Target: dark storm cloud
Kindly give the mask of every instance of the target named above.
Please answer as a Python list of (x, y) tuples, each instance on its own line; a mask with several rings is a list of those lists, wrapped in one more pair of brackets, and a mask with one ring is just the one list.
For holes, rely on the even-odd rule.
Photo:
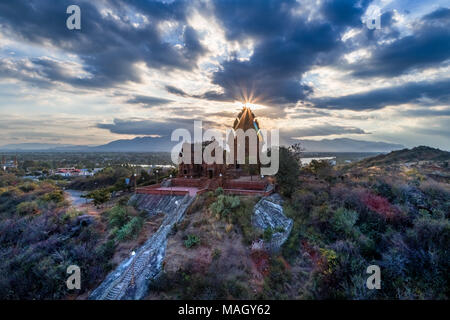
[[(68, 53), (76, 54), (82, 60), (84, 71), (91, 75), (87, 77), (61, 77), (59, 70), (50, 71), (55, 65), (47, 65), (47, 80), (52, 81), (62, 81), (76, 86), (93, 87), (107, 87), (128, 81), (140, 82), (140, 74), (133, 65), (138, 62), (144, 62), (149, 68), (191, 70), (196, 67), (196, 62), (199, 56), (205, 52), (198, 39), (197, 33), (191, 27), (181, 28), (183, 42), (174, 39), (182, 48), (176, 48), (173, 43), (169, 43), (167, 39), (163, 39), (157, 26), (160, 22), (168, 20), (179, 22), (182, 26), (186, 24), (186, 2), (178, 1), (171, 3), (165, 3), (156, 1), (136, 1), (126, 2), (117, 0), (108, 2), (108, 9), (113, 10), (114, 15), (100, 13), (101, 8), (94, 5), (87, 1), (75, 1), (81, 8), (82, 29), (78, 31), (68, 30), (66, 26), (66, 8), (75, 2), (70, 0), (53, 1), (49, 0), (30, 1), (26, 0), (0, 2), (0, 22), (3, 32), (27, 42), (59, 48)], [(146, 16), (149, 22), (143, 27), (135, 27), (132, 19), (137, 19), (133, 14), (138, 12)]]
[[(296, 0), (285, 0), (221, 1), (213, 1), (215, 14), (222, 25), (229, 40), (243, 40), (249, 38), (254, 39), (255, 45), (253, 53), (249, 60), (241, 60), (234, 56), (222, 63), (219, 69), (212, 75), (212, 82), (222, 88), (222, 92), (209, 92), (195, 97), (212, 100), (243, 101), (249, 101), (275, 105), (291, 104), (305, 98), (311, 91), (310, 87), (302, 83), (302, 74), (310, 69), (313, 65), (332, 61), (336, 57), (331, 57), (330, 52), (339, 50), (341, 45), (340, 34), (345, 28), (354, 25), (366, 8), (368, 1), (347, 1), (325, 2), (322, 8), (323, 14), (329, 21), (317, 18), (308, 21), (307, 17), (294, 12), (302, 6)], [(181, 89), (171, 88), (172, 93), (185, 94)]]
[(398, 105), (408, 103), (415, 103), (420, 105), (439, 104), (448, 105), (450, 102), (450, 79), (440, 80), (442, 81), (431, 82), (427, 81), (406, 83), (398, 86), (378, 89), (366, 92), (337, 97), (317, 99), (313, 100), (316, 108), (335, 109), (346, 109), (358, 111), (365, 110), (373, 110), (380, 109), (388, 105)]
[(343, 26), (353, 26), (353, 27), (361, 25), (361, 17), (364, 13), (368, 5), (372, 1), (368, 0), (360, 1), (346, 0), (341, 0), (337, 1), (333, 0), (326, 0), (323, 4), (322, 12), (328, 21), (333, 24)]
[[(176, 118), (171, 118), (171, 119), (164, 121), (147, 120), (137, 119), (114, 119), (113, 123), (108, 124), (102, 123), (98, 123), (95, 127), (102, 129), (106, 129), (113, 133), (131, 135), (149, 135), (170, 136), (175, 129), (182, 128), (193, 131), (194, 119)], [(217, 126), (217, 123), (210, 121), (203, 121), (203, 128), (205, 129)]]
[(167, 85), (166, 88), (167, 91), (172, 94), (178, 95), (184, 97), (188, 97), (189, 95), (187, 93), (180, 89), (170, 85)]
[[(450, 9), (441, 8), (423, 17), (414, 30), (413, 34), (382, 44), (377, 44), (371, 52), (370, 58), (351, 66), (354, 70), (352, 74), (358, 77), (372, 77), (376, 76), (385, 77), (390, 77), (397, 76), (416, 69), (420, 69), (437, 66), (450, 58)], [(385, 27), (383, 23), (381, 27)]]
[(450, 9), (448, 8), (440, 8), (424, 16), (424, 20), (430, 21), (434, 21), (443, 20), (448, 22), (450, 18)]
[(183, 97), (189, 97), (193, 98), (210, 100), (221, 101), (228, 101), (229, 99), (222, 93), (214, 91), (208, 91), (204, 93), (200, 94), (189, 94), (184, 91), (183, 90), (167, 84), (166, 89), (169, 93)]
[(365, 131), (359, 128), (351, 126), (343, 126), (326, 123), (325, 124), (321, 124), (299, 128), (289, 129), (291, 130), (285, 130), (281, 129), (281, 133), (283, 137), (291, 138), (298, 137), (328, 136), (331, 135), (354, 134), (367, 134)]
[(151, 107), (165, 105), (171, 102), (172, 102), (172, 100), (155, 97), (149, 96), (137, 95), (132, 98), (127, 100), (126, 102), (130, 104), (137, 104), (144, 105), (144, 107), (149, 108)]

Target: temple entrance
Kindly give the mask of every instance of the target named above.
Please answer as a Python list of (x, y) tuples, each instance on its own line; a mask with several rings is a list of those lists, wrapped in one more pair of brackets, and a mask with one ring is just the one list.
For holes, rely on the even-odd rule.
[(208, 170), (208, 176), (211, 180), (213, 177), (213, 170)]

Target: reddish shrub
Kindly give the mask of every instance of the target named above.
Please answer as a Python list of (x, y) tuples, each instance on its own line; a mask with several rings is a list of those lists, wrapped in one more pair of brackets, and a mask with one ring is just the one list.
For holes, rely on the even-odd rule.
[(267, 276), (269, 273), (269, 261), (270, 257), (268, 253), (266, 251), (262, 250), (253, 250), (251, 253), (251, 258), (257, 269), (263, 276)]
[(361, 193), (361, 201), (371, 210), (379, 214), (387, 220), (392, 220), (400, 217), (401, 213), (399, 209), (391, 204), (386, 198), (382, 197), (366, 191), (366, 192)]

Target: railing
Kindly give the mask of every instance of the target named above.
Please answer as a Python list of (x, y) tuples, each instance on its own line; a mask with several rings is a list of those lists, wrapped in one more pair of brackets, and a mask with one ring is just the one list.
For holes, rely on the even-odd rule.
[(137, 188), (136, 191), (137, 194), (143, 194), (162, 195), (170, 195), (183, 196), (190, 193), (189, 192), (188, 190), (176, 190), (166, 189), (162, 189), (148, 188), (144, 187), (142, 188)]

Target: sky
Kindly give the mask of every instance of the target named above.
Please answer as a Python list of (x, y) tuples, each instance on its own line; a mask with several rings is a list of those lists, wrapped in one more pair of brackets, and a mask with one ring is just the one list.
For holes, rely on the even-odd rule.
[[(97, 145), (120, 139), (149, 136), (155, 139), (167, 139), (175, 128), (191, 128), (194, 120), (202, 120), (207, 127), (223, 128), (231, 126), (243, 103), (249, 103), (263, 129), (280, 129), (282, 142), (289, 143), (304, 139), (315, 140), (341, 138), (398, 143), (408, 147), (424, 145), (450, 150), (450, 7), (448, 1), (376, 0), (296, 0), (230, 0), (158, 1), (120, 0), (78, 1), (74, 0), (0, 0), (0, 144), (41, 143)], [(81, 30), (69, 30), (66, 25), (68, 6), (76, 4), (81, 8)], [(373, 28), (365, 22), (377, 18), (374, 8), (379, 10), (380, 28)]]

